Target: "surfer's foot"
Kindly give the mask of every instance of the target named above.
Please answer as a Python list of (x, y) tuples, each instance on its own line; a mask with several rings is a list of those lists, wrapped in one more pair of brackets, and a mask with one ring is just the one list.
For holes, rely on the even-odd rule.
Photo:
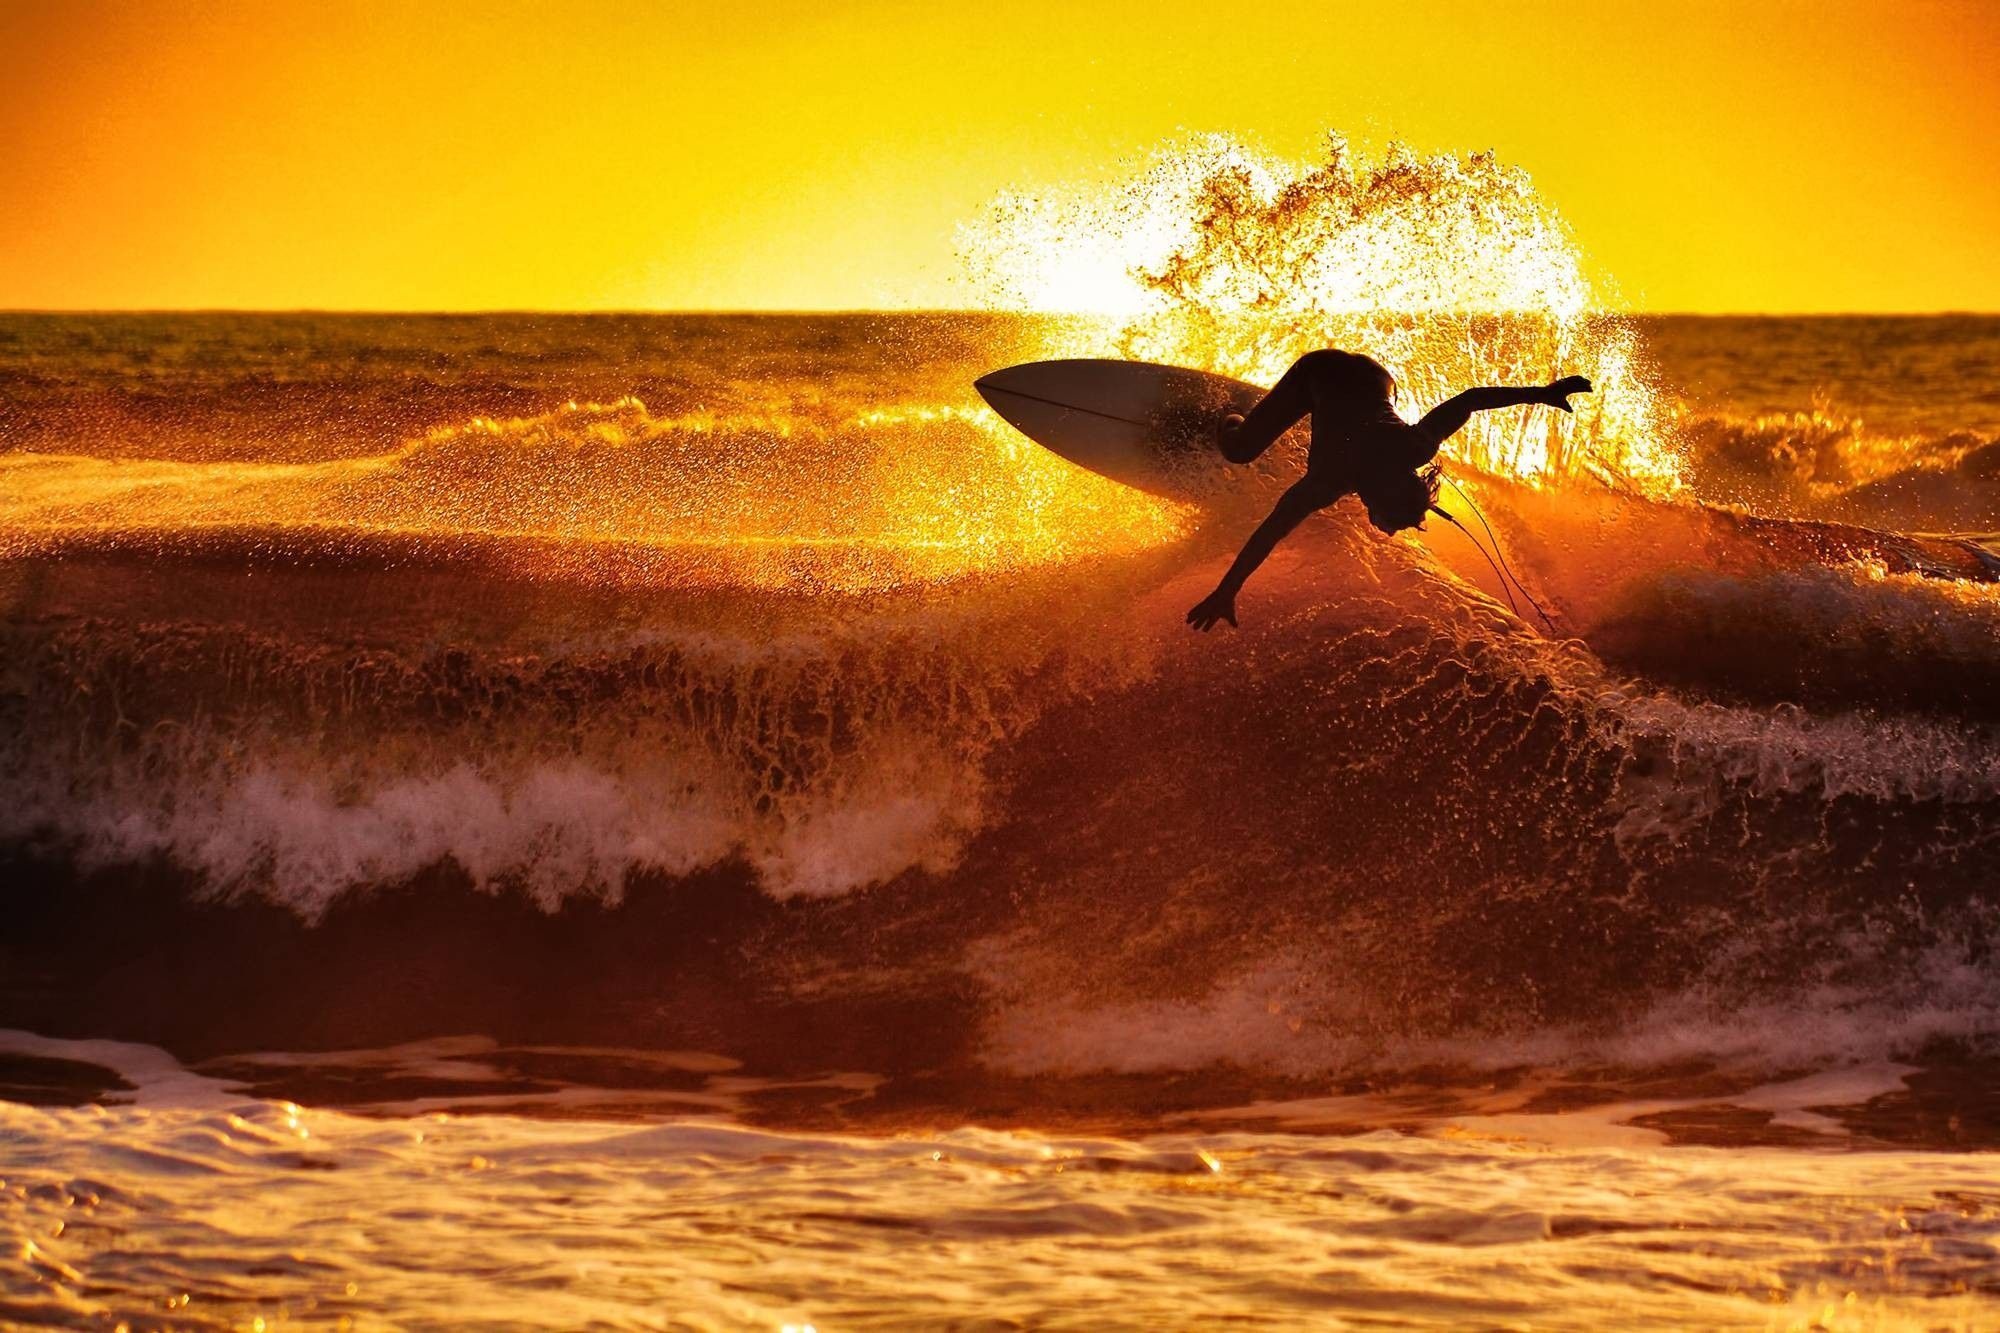
[(1190, 610), (1186, 618), (1187, 623), (1197, 631), (1206, 632), (1225, 619), (1234, 629), (1237, 625), (1233, 594), (1222, 589), (1218, 589)]
[(1571, 375), (1552, 382), (1547, 388), (1547, 402), (1565, 412), (1572, 412), (1573, 408), (1568, 400), (1571, 394), (1594, 392), (1591, 382), (1585, 377), (1578, 375)]

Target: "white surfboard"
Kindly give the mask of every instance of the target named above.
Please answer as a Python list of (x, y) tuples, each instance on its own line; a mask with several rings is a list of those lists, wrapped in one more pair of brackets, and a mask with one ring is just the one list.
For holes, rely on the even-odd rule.
[(1139, 362), (1093, 359), (1074, 359), (1026, 363), (991, 372), (974, 385), (993, 410), (1039, 445), (1087, 469), (1153, 494), (1180, 500), (1198, 500), (1241, 483), (1253, 470), (1224, 460), (1216, 444), (1218, 424), (1228, 412), (1246, 413), (1267, 391), (1255, 386), (1204, 371)]

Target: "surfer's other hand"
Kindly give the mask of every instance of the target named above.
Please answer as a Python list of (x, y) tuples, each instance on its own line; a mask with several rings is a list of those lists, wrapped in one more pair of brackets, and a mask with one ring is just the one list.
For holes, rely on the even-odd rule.
[(1240, 413), (1230, 412), (1222, 418), (1217, 430), (1218, 441), (1226, 443), (1244, 423), (1245, 417)]
[(1593, 387), (1586, 377), (1579, 375), (1570, 375), (1557, 380), (1547, 386), (1548, 403), (1567, 413), (1574, 411), (1567, 399), (1573, 394), (1594, 392)]
[(1237, 625), (1233, 594), (1219, 588), (1187, 613), (1186, 622), (1197, 631), (1206, 632), (1225, 619), (1234, 629)]

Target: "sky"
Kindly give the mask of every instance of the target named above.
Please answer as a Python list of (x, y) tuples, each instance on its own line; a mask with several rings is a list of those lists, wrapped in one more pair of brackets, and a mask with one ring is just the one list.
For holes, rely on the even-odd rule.
[(1173, 137), (1220, 130), (1292, 157), (1313, 157), (1330, 128), (1366, 147), (1396, 138), (1424, 152), (1491, 150), (1529, 172), (1631, 309), (1730, 312), (2000, 310), (2000, 3), (1849, 0), (1555, 4), (1419, 3), (900, 3), (830, 0), (807, 4), (334, 0), (0, 0), (0, 308), (837, 309), (966, 304), (954, 237), (996, 194), (1110, 179)]

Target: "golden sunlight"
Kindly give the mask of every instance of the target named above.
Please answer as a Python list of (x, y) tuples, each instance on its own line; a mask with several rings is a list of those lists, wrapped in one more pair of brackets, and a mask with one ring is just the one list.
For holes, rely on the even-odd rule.
[(0, 93), (0, 308), (870, 308), (960, 305), (951, 232), (1006, 185), (1035, 192), (1124, 164), (1188, 131), (1244, 134), (1287, 156), (1305, 154), (1328, 126), (1431, 153), (1489, 149), (1532, 174), (1640, 310), (1972, 310), (2000, 305), (1990, 222), (2000, 211), (1999, 9), (1947, 1), (1885, 10), (1868, 0), (1789, 5), (1552, 3), (1530, 8), (1438, 0), (1374, 6), (1279, 0), (1251, 12), (1163, 0), (1136, 23), (1128, 6), (1031, 2), (987, 7), (974, 24), (956, 10), (889, 3), (737, 7), (593, 0), (559, 6), (343, 0), (314, 4), (16, 1), (0, 5), (0, 45), (15, 72)]

